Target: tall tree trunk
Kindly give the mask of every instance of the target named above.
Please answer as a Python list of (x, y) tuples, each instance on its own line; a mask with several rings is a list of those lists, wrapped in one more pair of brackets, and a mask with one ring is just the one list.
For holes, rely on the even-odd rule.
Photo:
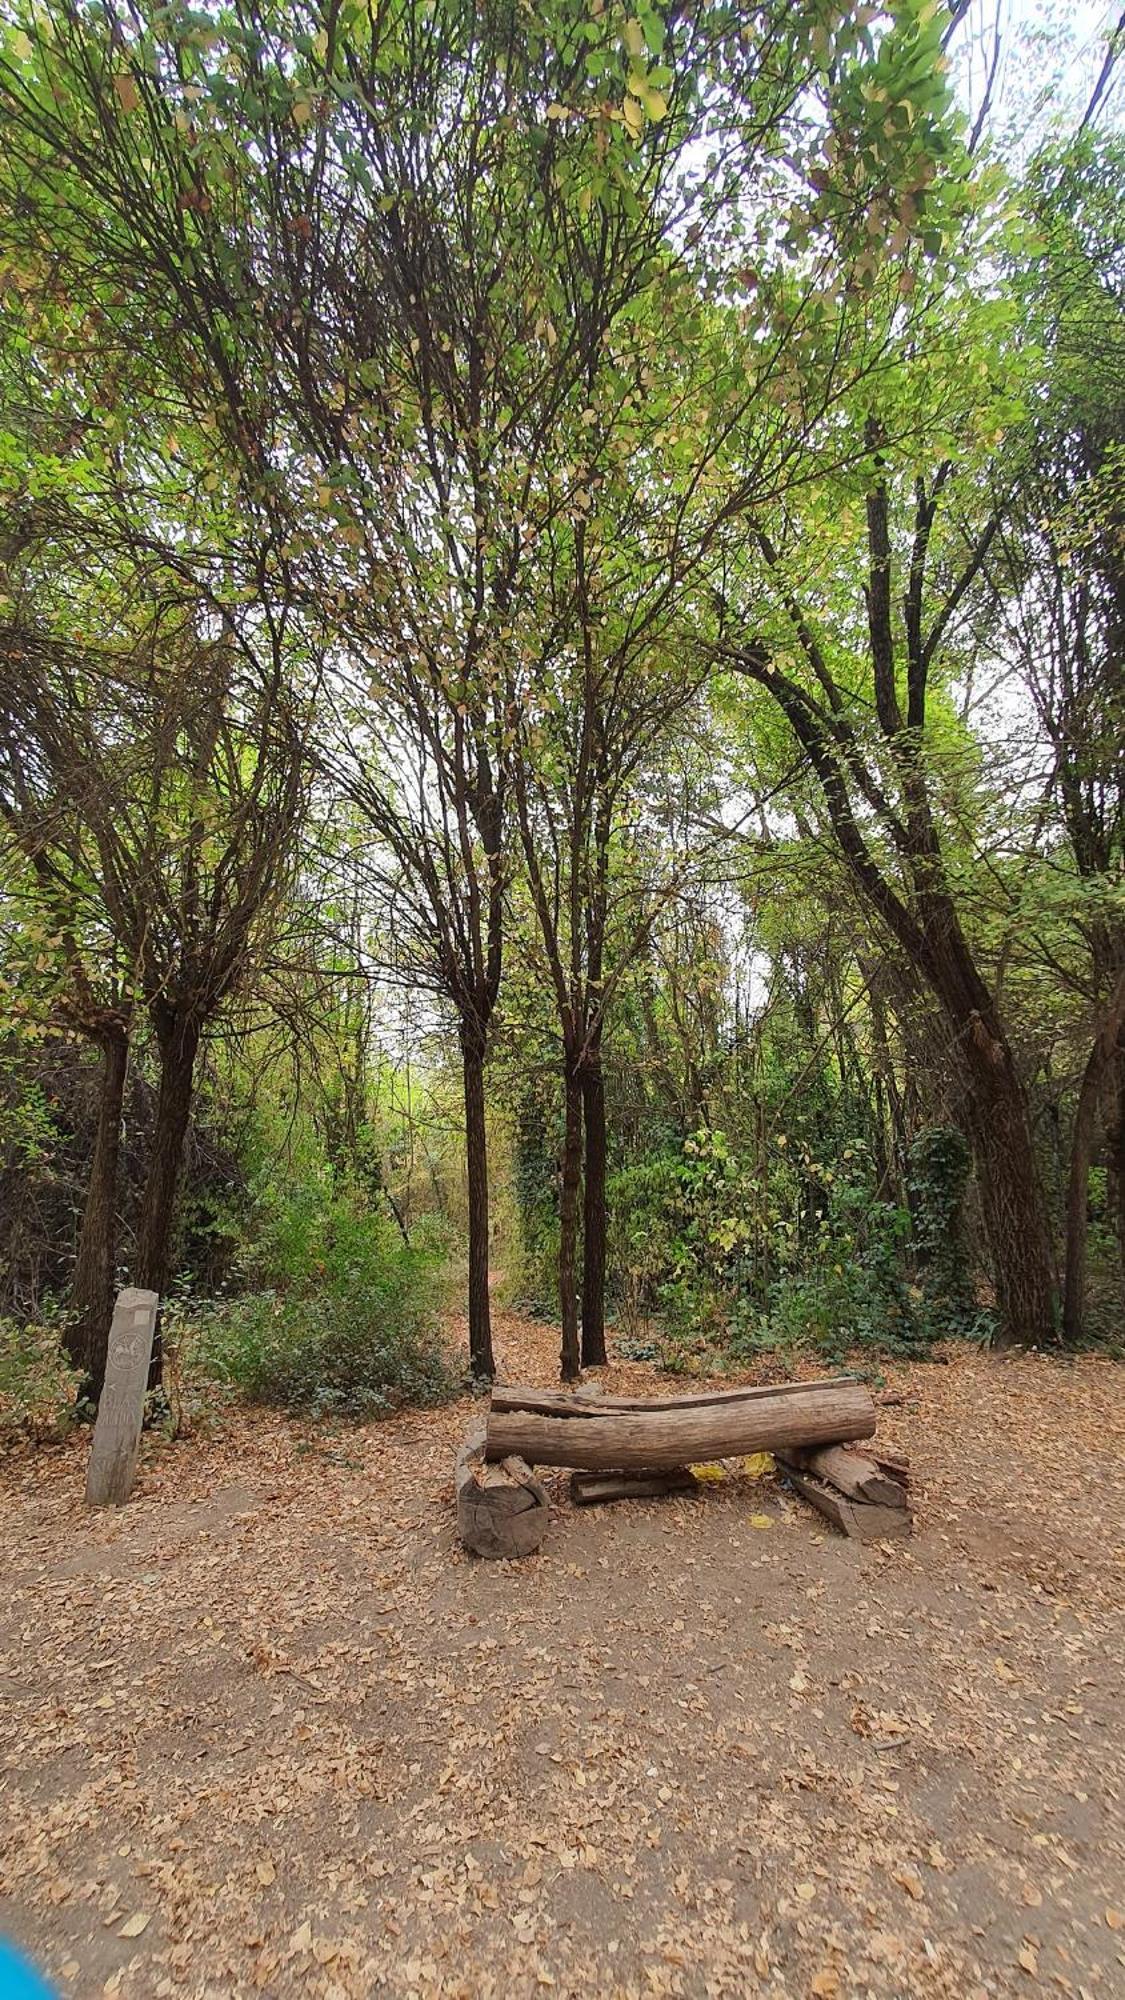
[[(193, 1095), (195, 1062), (201, 1033), (197, 1021), (175, 1016), (157, 1028), (160, 1057), (160, 1079), (152, 1146), (142, 1198), (134, 1283), (163, 1297), (169, 1281), (176, 1197)], [(158, 1386), (162, 1378), (162, 1342), (158, 1318), (149, 1377), (149, 1388)]]
[(104, 1383), (109, 1333), (113, 1310), (116, 1263), (117, 1182), (123, 1100), (128, 1064), (128, 1036), (123, 1025), (108, 1027), (101, 1037), (102, 1063), (98, 1120), (71, 1289), (72, 1316), (65, 1335), (65, 1344), (72, 1363), (83, 1372), (79, 1393), (97, 1403)]
[(1107, 1120), (1109, 1202), (1115, 1216), (1119, 1259), (1119, 1272), (1122, 1294), (1125, 1301), (1125, 1043), (1119, 1042), (1111, 1073), (1112, 1100)]
[(1078, 1095), (1071, 1143), (1066, 1212), (1066, 1259), (1062, 1333), (1068, 1343), (1077, 1344), (1083, 1336), (1087, 1268), (1088, 1190), (1099, 1103), (1118, 1050), (1119, 1041), (1125, 1022), (1125, 975), (1123, 971), (1091, 1049)]
[(976, 1014), (966, 1023), (962, 1043), (971, 1087), (968, 1116), (977, 1169), (983, 1216), (991, 1254), (999, 1319), (996, 1346), (1042, 1345), (1058, 1338), (1058, 1292), (1049, 1224), (1035, 1160), (1027, 1100), (1007, 1042), (999, 1028)]
[(599, 1038), (588, 1050), (582, 1071), (584, 1142), (583, 1223), (583, 1263), (581, 1325), (581, 1358), (583, 1367), (605, 1366), (607, 1359), (605, 1338), (606, 1208), (606, 1122), (604, 1076)]
[(562, 1327), (560, 1373), (564, 1382), (577, 1379), (581, 1367), (576, 1280), (579, 1195), (582, 1159), (582, 1089), (576, 1060), (568, 1050), (564, 1062), (565, 1127), (561, 1169), (559, 1215), (560, 1232), (559, 1259), (560, 1306)]
[(468, 1310), (470, 1369), (476, 1380), (492, 1380), (495, 1370), (491, 1332), (489, 1283), (489, 1203), (483, 1043), (474, 1023), (461, 1031), (468, 1191)]

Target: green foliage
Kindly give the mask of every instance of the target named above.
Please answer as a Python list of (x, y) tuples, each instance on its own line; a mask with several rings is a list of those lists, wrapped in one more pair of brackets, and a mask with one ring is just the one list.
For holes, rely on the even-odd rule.
[(420, 1243), (409, 1247), (359, 1190), (308, 1183), (268, 1194), (260, 1205), (255, 1240), (243, 1258), (246, 1290), (226, 1300), (181, 1308), (181, 1334), (186, 1370), (239, 1389), (252, 1399), (318, 1417), (342, 1416), (369, 1421), (406, 1403), (433, 1404), (453, 1392), (455, 1384), (438, 1329), (443, 1243), (431, 1230)]
[(61, 1438), (75, 1418), (74, 1398), (79, 1376), (68, 1364), (62, 1348), (58, 1319), (45, 1316), (28, 1324), (11, 1317), (0, 1317), (0, 1445), (23, 1435), (41, 1443)]
[(971, 1151), (963, 1133), (954, 1126), (932, 1126), (921, 1129), (912, 1140), (908, 1161), (908, 1179), (914, 1242), (928, 1318), (935, 1336), (977, 1333), (985, 1321), (974, 1302), (965, 1241), (964, 1210), (972, 1169)]

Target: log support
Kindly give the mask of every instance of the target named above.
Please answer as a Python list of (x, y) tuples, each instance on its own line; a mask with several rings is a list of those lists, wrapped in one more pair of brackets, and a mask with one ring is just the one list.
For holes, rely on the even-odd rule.
[(462, 1542), (476, 1554), (497, 1560), (530, 1554), (540, 1545), (549, 1523), (549, 1500), (546, 1490), (522, 1459), (513, 1455), (496, 1464), (484, 1459), (485, 1432), (480, 1426), (469, 1435), (456, 1457), (455, 1478), (458, 1529)]

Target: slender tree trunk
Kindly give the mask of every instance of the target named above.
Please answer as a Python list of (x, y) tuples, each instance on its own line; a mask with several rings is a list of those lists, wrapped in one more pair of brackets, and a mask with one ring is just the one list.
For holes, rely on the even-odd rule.
[[(135, 1272), (135, 1283), (164, 1297), (170, 1274), (175, 1204), (193, 1095), (195, 1062), (201, 1034), (196, 1021), (176, 1018), (157, 1032), (160, 1051), (160, 1082), (150, 1158), (142, 1198)], [(148, 1387), (157, 1387), (162, 1379), (162, 1344), (158, 1318)]]
[(576, 1279), (579, 1195), (582, 1159), (582, 1089), (576, 1061), (568, 1050), (564, 1062), (565, 1126), (561, 1171), (559, 1214), (560, 1233), (559, 1256), (560, 1305), (562, 1328), (560, 1373), (564, 1381), (578, 1379), (581, 1365)]
[(472, 1031), (462, 1033), (462, 1049), (468, 1191), (468, 1310), (470, 1369), (476, 1380), (492, 1380), (495, 1370), (491, 1332), (489, 1283), (489, 1204), (483, 1049), (479, 1035)]
[(113, 1308), (116, 1267), (117, 1184), (122, 1110), (128, 1062), (128, 1037), (123, 1025), (106, 1030), (102, 1039), (102, 1070), (98, 1120), (71, 1289), (72, 1316), (64, 1340), (72, 1363), (83, 1372), (79, 1394), (97, 1403), (104, 1382), (108, 1340)]
[(1119, 1258), (1119, 1272), (1122, 1294), (1125, 1301), (1125, 1046), (1119, 1041), (1112, 1069), (1112, 1083), (1113, 1099), (1107, 1122), (1109, 1200), (1115, 1216)]
[(1092, 1046), (1079, 1091), (1071, 1142), (1066, 1211), (1066, 1256), (1063, 1319), (1064, 1340), (1076, 1345), (1083, 1336), (1087, 1269), (1088, 1203), (1089, 1176), (1095, 1138), (1099, 1103), (1118, 1050), (1119, 1039), (1125, 1022), (1125, 975), (1124, 971)]
[(607, 1365), (605, 1334), (606, 1214), (606, 1122), (604, 1076), (599, 1039), (588, 1050), (582, 1073), (582, 1088), (584, 1136), (583, 1229), (583, 1266), (581, 1324), (581, 1357), (583, 1368)]

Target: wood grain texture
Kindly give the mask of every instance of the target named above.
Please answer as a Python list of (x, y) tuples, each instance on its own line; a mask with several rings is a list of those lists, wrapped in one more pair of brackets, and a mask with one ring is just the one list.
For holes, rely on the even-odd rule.
[(454, 1477), (458, 1530), (463, 1543), (477, 1555), (500, 1560), (528, 1554), (540, 1545), (549, 1523), (549, 1495), (525, 1462), (512, 1454), (499, 1463), (487, 1463), (483, 1457), (485, 1438), (483, 1425), (472, 1430), (457, 1454)]
[(882, 1468), (875, 1456), (846, 1445), (832, 1445), (780, 1453), (780, 1461), (790, 1468), (811, 1473), (828, 1482), (847, 1498), (874, 1504), (904, 1508), (907, 1504), (906, 1486)]
[(786, 1474), (796, 1491), (848, 1537), (866, 1542), (910, 1534), (913, 1526), (912, 1515), (907, 1508), (849, 1500), (834, 1487), (814, 1475), (790, 1469)]
[(498, 1461), (514, 1453), (534, 1464), (563, 1465), (585, 1470), (657, 1472), (730, 1456), (865, 1437), (874, 1433), (876, 1418), (870, 1391), (856, 1380), (844, 1377), (820, 1382), (787, 1384), (779, 1388), (739, 1390), (675, 1400), (643, 1402), (609, 1398), (583, 1399), (557, 1392), (506, 1389), (494, 1391), (487, 1423), (486, 1457)]
[(86, 1502), (91, 1507), (123, 1505), (128, 1499), (135, 1479), (149, 1366), (159, 1299), (155, 1291), (129, 1287), (118, 1293), (109, 1336), (105, 1380), (100, 1399), (87, 1471)]
[(687, 1467), (665, 1471), (607, 1472), (576, 1471), (571, 1475), (569, 1491), (575, 1505), (589, 1505), (631, 1498), (649, 1498), (695, 1490), (698, 1484)]

